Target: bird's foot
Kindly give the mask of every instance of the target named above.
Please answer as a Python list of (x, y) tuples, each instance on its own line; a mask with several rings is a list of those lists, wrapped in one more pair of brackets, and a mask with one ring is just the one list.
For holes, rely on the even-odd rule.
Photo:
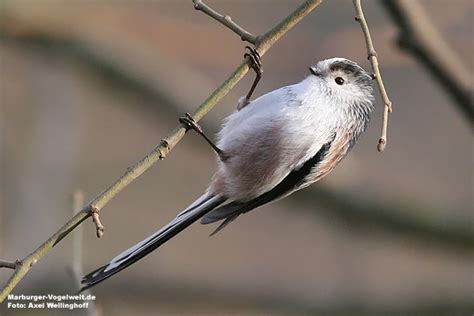
[(227, 154), (223, 152), (220, 148), (216, 146), (212, 140), (206, 135), (200, 126), (196, 121), (189, 113), (185, 113), (185, 116), (179, 118), (179, 122), (185, 126), (187, 130), (192, 129), (205, 139), (206, 141), (212, 148), (223, 162), (227, 160), (228, 158)]
[(261, 56), (255, 48), (246, 45), (247, 52), (244, 54), (244, 58), (249, 58), (251, 63), (250, 67), (255, 71), (256, 75), (255, 79), (249, 91), (245, 97), (239, 99), (237, 107), (239, 111), (250, 103), (250, 99), (256, 87), (262, 76), (263, 72)]
[(251, 67), (257, 74), (258, 75), (263, 73), (262, 62), (261, 57), (257, 50), (253, 47), (248, 46), (244, 47), (249, 51), (244, 54), (244, 58), (250, 57), (248, 58), (252, 61)]
[(199, 133), (199, 134), (203, 134), (203, 131), (199, 124), (196, 121), (189, 113), (185, 113), (185, 116), (179, 118), (179, 122), (184, 125), (187, 130), (191, 129)]

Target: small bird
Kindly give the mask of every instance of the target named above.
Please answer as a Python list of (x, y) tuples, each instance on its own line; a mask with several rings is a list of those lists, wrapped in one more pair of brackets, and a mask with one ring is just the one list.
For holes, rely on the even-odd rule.
[(247, 47), (250, 51), (247, 55), (257, 76), (248, 94), (240, 100), (236, 111), (227, 117), (219, 134), (217, 144), (213, 143), (189, 114), (179, 120), (186, 128), (196, 130), (212, 147), (218, 155), (217, 169), (205, 193), (169, 223), (151, 236), (120, 254), (105, 265), (85, 276), (82, 281), (82, 291), (103, 281), (147, 255), (199, 219), (205, 224), (223, 221), (213, 234), (217, 232), (241, 215), (270, 202), (276, 201), (310, 185), (327, 175), (346, 155), (366, 128), (373, 108), (372, 76), (354, 62), (344, 58), (332, 58), (321, 61), (309, 68), (310, 74), (301, 82), (272, 91), (250, 102), (250, 97), (262, 74), (260, 56), (255, 49)]

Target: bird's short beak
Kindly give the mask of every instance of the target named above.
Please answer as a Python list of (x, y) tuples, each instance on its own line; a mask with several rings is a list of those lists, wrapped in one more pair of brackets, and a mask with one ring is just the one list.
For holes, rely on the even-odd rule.
[(319, 77), (321, 76), (321, 74), (318, 69), (314, 66), (310, 66), (309, 69), (312, 74)]

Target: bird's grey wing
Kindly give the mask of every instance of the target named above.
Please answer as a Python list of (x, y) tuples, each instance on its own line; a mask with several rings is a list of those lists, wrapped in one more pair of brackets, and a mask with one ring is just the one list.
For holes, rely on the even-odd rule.
[(335, 138), (334, 136), (331, 141), (323, 145), (316, 154), (300, 166), (292, 171), (278, 184), (270, 190), (251, 200), (243, 202), (236, 201), (226, 204), (215, 209), (204, 216), (201, 220), (201, 224), (207, 224), (226, 219), (211, 235), (215, 234), (240, 215), (258, 207), (286, 196), (302, 187), (304, 187), (307, 181), (307, 177), (312, 175), (317, 167), (326, 156)]

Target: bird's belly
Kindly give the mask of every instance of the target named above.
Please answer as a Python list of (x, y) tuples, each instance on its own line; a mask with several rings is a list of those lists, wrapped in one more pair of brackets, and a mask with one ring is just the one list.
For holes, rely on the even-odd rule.
[(235, 136), (233, 141), (225, 142), (223, 149), (230, 158), (221, 164), (220, 169), (223, 193), (228, 197), (237, 201), (244, 201), (252, 199), (270, 190), (275, 186), (310, 152), (315, 138), (306, 133), (307, 129), (288, 128), (283, 124), (270, 124), (260, 128), (254, 133), (241, 133)]

